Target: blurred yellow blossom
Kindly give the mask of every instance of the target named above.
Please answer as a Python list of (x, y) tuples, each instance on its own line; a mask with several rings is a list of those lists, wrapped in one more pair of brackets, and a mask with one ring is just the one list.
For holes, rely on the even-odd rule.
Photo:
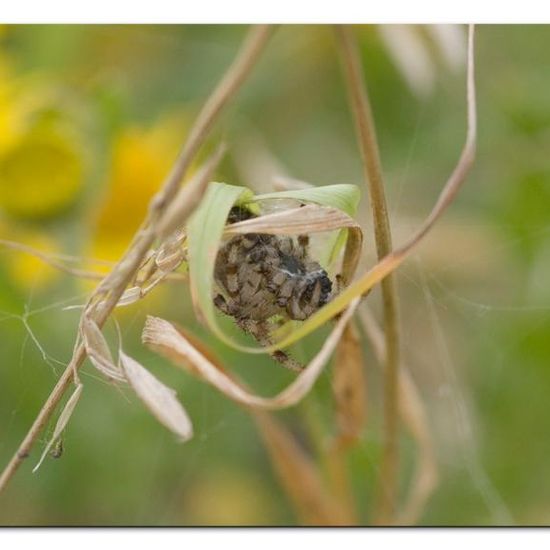
[(34, 129), (20, 137), (0, 158), (0, 205), (5, 212), (16, 217), (33, 219), (48, 217), (59, 213), (67, 208), (75, 199), (82, 185), (84, 166), (83, 157), (71, 137), (48, 125), (45, 129)]
[(20, 105), (17, 101), (17, 88), (10, 61), (7, 55), (0, 49), (0, 154), (12, 145), (21, 130), (22, 122), (22, 114)]
[(38, 75), (28, 75), (23, 78), (15, 78), (8, 59), (0, 49), (0, 208), (13, 217), (35, 219), (54, 216), (65, 210), (77, 197), (83, 183), (85, 159), (84, 145), (78, 135), (77, 122), (67, 106), (66, 98), (57, 94), (54, 87), (50, 85), (45, 77)]
[(152, 128), (146, 129), (135, 127), (128, 127), (117, 138), (114, 145), (111, 168), (106, 187), (106, 194), (97, 212), (93, 213), (95, 218), (91, 248), (88, 256), (105, 260), (118, 260), (145, 216), (149, 200), (160, 187), (175, 160), (179, 147), (183, 140), (185, 127), (181, 122), (181, 118), (177, 116), (162, 120)]

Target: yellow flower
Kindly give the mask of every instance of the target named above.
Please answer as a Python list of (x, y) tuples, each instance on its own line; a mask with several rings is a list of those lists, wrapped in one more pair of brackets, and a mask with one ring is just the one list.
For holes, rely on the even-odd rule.
[(47, 217), (60, 213), (73, 203), (82, 185), (84, 168), (82, 154), (69, 136), (51, 126), (34, 129), (20, 137), (0, 158), (0, 207), (10, 215), (21, 218), (36, 219)]
[(8, 59), (0, 49), (0, 209), (15, 217), (31, 219), (37, 219), (53, 216), (61, 212), (74, 202), (83, 183), (84, 171), (84, 147), (77, 135), (77, 124), (74, 118), (74, 113), (69, 111), (48, 81), (39, 75), (15, 78)]
[(179, 146), (184, 138), (183, 126), (176, 116), (169, 121), (162, 121), (152, 129), (146, 130), (135, 127), (127, 128), (117, 139), (114, 146), (111, 170), (107, 184), (105, 198), (95, 215), (94, 227), (90, 253), (91, 257), (116, 261), (124, 251), (146, 214), (148, 204), (151, 198), (160, 187), (175, 160)]
[(17, 101), (17, 87), (13, 77), (12, 70), (9, 58), (0, 50), (0, 154), (13, 144), (15, 140), (21, 131), (22, 121), (22, 114), (20, 106)]

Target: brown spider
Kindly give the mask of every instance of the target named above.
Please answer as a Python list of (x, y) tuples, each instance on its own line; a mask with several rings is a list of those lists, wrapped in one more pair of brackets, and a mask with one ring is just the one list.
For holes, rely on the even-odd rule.
[[(223, 294), (216, 295), (213, 302), (222, 312), (234, 318), (241, 328), (252, 335), (263, 345), (269, 345), (270, 320), (275, 317), (297, 320), (305, 320), (330, 300), (333, 285), (326, 272), (319, 264), (309, 258), (308, 250), (309, 238), (305, 235), (299, 235), (296, 241), (292, 238), (266, 234), (250, 233), (233, 237), (218, 252), (215, 267), (215, 279)], [(233, 223), (254, 217), (253, 213), (242, 207), (233, 207), (228, 217), (228, 222)], [(272, 357), (293, 370), (301, 370), (301, 366), (282, 351), (276, 351)]]

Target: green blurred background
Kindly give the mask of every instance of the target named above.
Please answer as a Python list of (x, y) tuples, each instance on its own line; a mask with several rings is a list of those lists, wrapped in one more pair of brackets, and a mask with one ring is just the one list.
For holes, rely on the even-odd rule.
[[(451, 210), (397, 275), (402, 312), (403, 356), (426, 402), (437, 452), (441, 481), (422, 515), (421, 524), (443, 525), (550, 524), (550, 135), (550, 28), (542, 26), (479, 26), (477, 34), (479, 145), (475, 169)], [(144, 215), (147, 201), (167, 173), (198, 109), (235, 53), (246, 32), (245, 26), (5, 26), (0, 27), (0, 238), (24, 243), (48, 253), (116, 261)], [(139, 303), (117, 311), (126, 350), (177, 390), (193, 421), (196, 437), (184, 446), (154, 420), (129, 391), (108, 385), (87, 363), (83, 370), (84, 393), (65, 434), (65, 452), (60, 460), (48, 459), (36, 474), (30, 473), (54, 425), (47, 430), (0, 500), (0, 525), (293, 525), (298, 522), (277, 480), (252, 420), (241, 408), (144, 349), (138, 341), (145, 315), (152, 313), (187, 326), (264, 395), (276, 392), (293, 378), (268, 358), (243, 357), (214, 340), (194, 319), (186, 285), (168, 283)], [(256, 69), (213, 133), (211, 145), (223, 139), (230, 148), (216, 176), (218, 180), (268, 190), (274, 173), (284, 173), (319, 185), (346, 182), (362, 185), (362, 172), (333, 35), (329, 26), (284, 26), (278, 29)], [(456, 161), (465, 134), (464, 27), (449, 28), (356, 26), (378, 131), (395, 243), (403, 242), (425, 217)], [(0, 260), (0, 465), (7, 463), (70, 358), (80, 310), (63, 308), (81, 305), (93, 285), (65, 275), (22, 253), (1, 249)], [(381, 381), (375, 366), (369, 367), (369, 421), (362, 442), (349, 458), (352, 480), (363, 523), (371, 522), (381, 447)], [(311, 420), (329, 432), (332, 408), (329, 374), (324, 374), (305, 403), (278, 415), (300, 437)], [(375, 260), (367, 195), (364, 190), (360, 220), (366, 232), (363, 267)], [(414, 461), (414, 447), (404, 434), (402, 441), (402, 488), (404, 493)], [(307, 357), (319, 341), (317, 336), (296, 352)], [(367, 298), (378, 313), (378, 290)], [(117, 335), (111, 323), (106, 332), (115, 344)], [(77, 265), (95, 270), (102, 267), (85, 261)]]

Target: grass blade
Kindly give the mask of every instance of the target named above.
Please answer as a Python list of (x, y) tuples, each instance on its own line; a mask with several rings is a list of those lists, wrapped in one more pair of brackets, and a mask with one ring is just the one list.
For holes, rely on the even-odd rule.
[(258, 195), (254, 197), (254, 201), (259, 201), (271, 199), (293, 199), (301, 201), (316, 203), (320, 205), (333, 207), (353, 217), (356, 213), (360, 198), (360, 190), (356, 185), (348, 184), (336, 184), (327, 186), (311, 187), (304, 189), (298, 189)]

